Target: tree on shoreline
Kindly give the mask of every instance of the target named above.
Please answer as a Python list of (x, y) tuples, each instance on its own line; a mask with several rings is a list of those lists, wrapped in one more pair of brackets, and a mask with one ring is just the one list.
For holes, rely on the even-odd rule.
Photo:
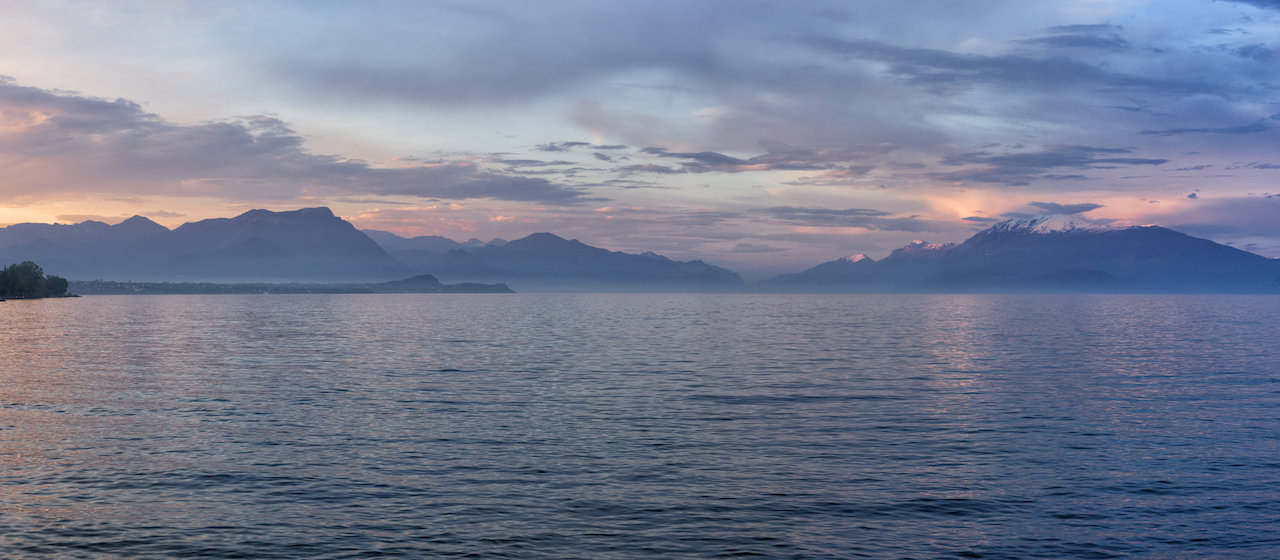
[(0, 271), (0, 298), (26, 298), (59, 297), (65, 295), (68, 283), (65, 279), (52, 275), (46, 278), (41, 267), (30, 261), (25, 261), (19, 264), (12, 264)]

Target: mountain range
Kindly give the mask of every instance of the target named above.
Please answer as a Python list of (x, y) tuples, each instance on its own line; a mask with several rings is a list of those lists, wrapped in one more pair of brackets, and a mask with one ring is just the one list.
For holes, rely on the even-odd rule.
[(934, 244), (915, 242), (896, 250), (879, 262), (861, 255), (823, 263), (805, 271), (773, 278), (760, 285), (762, 289), (780, 291), (998, 291), (1039, 290), (1126, 292), (1280, 292), (1280, 260), (1272, 259), (1158, 226), (1113, 227), (1070, 215), (1053, 215), (1002, 221), (960, 243)]
[(377, 243), (326, 208), (311, 208), (285, 212), (252, 210), (234, 218), (220, 218), (188, 223), (171, 230), (139, 215), (112, 226), (92, 220), (71, 225), (24, 223), (0, 229), (0, 261), (34, 260), (49, 272), (74, 279), (216, 281), (365, 281), (404, 278), (412, 275), (410, 270), (387, 254)]
[(232, 218), (209, 219), (185, 224), (172, 230), (138, 215), (113, 226), (93, 220), (70, 225), (23, 223), (0, 229), (0, 262), (37, 261), (47, 272), (77, 280), (104, 280), (210, 282), (386, 282), (429, 273), (443, 281), (504, 282), (518, 289), (689, 291), (740, 289), (745, 285), (736, 273), (699, 261), (676, 261), (653, 253), (635, 254), (604, 250), (548, 233), (536, 233), (509, 243), (503, 240), (457, 242), (441, 237), (405, 238), (381, 231), (362, 232), (324, 207), (282, 212), (253, 210)]
[(1044, 216), (1000, 222), (957, 244), (911, 243), (878, 261), (862, 255), (842, 258), (747, 287), (735, 272), (697, 260), (679, 261), (649, 252), (634, 254), (606, 250), (548, 233), (535, 233), (521, 239), (459, 242), (437, 236), (407, 238), (376, 230), (361, 231), (323, 207), (281, 212), (253, 210), (238, 216), (190, 222), (172, 230), (138, 215), (113, 226), (93, 220), (70, 225), (23, 223), (0, 229), (0, 263), (34, 260), (48, 272), (76, 280), (216, 282), (388, 282), (426, 274), (447, 282), (502, 282), (519, 291), (1004, 291), (1008, 290), (1280, 292), (1280, 261), (1156, 226), (1114, 227), (1071, 216)]

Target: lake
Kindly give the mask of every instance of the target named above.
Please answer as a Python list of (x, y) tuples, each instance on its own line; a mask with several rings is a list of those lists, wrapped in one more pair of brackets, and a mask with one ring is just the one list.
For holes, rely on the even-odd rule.
[(1280, 543), (1280, 296), (995, 295), (476, 295), (107, 296), (0, 303), (0, 556), (31, 558), (342, 558), (397, 557), (540, 558), (1275, 558)]

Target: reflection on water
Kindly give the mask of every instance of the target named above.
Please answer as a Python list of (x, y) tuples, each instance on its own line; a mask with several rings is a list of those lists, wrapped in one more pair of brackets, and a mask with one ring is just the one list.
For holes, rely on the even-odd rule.
[(1280, 335), (1280, 298), (1240, 296), (744, 295), (301, 295), (297, 296), (132, 296), (0, 303), (0, 551), (15, 557), (206, 557), (317, 558), (478, 555), (529, 558), (636, 558), (747, 555), (783, 558), (1024, 557), (1266, 558), (1280, 546), (1280, 362), (1273, 350)]

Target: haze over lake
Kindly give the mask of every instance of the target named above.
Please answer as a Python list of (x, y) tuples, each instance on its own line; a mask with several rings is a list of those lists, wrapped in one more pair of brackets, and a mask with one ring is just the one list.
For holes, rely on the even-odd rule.
[(644, 558), (751, 556), (770, 558), (1268, 558), (1280, 547), (1280, 322), (1280, 298), (1268, 296), (1003, 295), (656, 295), (436, 294), (432, 295), (106, 296), (0, 303), (0, 384), (0, 550), (19, 558), (320, 558), (391, 557)]

